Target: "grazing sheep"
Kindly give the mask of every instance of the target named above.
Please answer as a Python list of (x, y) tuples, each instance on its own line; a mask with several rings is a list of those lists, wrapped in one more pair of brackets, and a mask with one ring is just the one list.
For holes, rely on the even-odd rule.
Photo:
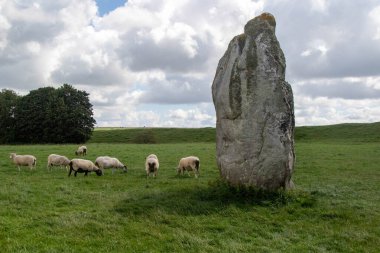
[(199, 172), (200, 162), (199, 158), (194, 156), (191, 156), (187, 157), (181, 158), (178, 166), (177, 169), (178, 174), (184, 174), (184, 171), (194, 171), (196, 179), (199, 175)]
[(127, 172), (127, 166), (120, 162), (117, 158), (106, 156), (99, 156), (101, 157), (97, 157), (95, 161), (95, 165), (99, 167), (99, 168), (103, 170), (103, 169), (112, 168), (112, 174), (114, 174), (114, 169), (117, 168), (123, 169), (124, 172)]
[(78, 147), (77, 151), (75, 151), (75, 155), (80, 155), (85, 156), (87, 153), (87, 147), (85, 146), (82, 146)]
[(52, 169), (52, 166), (61, 166), (59, 167), (65, 166), (66, 170), (67, 170), (70, 163), (70, 160), (65, 156), (58, 155), (54, 154), (51, 154), (48, 156), (47, 169), (50, 170)]
[(36, 165), (36, 161), (37, 161), (36, 157), (32, 155), (18, 155), (15, 153), (11, 153), (10, 155), (10, 159), (12, 159), (14, 164), (18, 166), (18, 170), (20, 171), (20, 166), (29, 166), (30, 169), (35, 169)]
[(146, 171), (147, 177), (149, 177), (150, 173), (153, 173), (153, 177), (155, 177), (157, 176), (157, 172), (159, 168), (159, 162), (157, 156), (154, 154), (150, 154), (146, 159), (145, 167)]
[(93, 162), (89, 160), (79, 159), (72, 159), (70, 163), (69, 162), (70, 168), (70, 170), (68, 176), (71, 176), (72, 171), (74, 171), (74, 176), (76, 176), (78, 172), (81, 173), (85, 173), (85, 175), (86, 177), (89, 172), (91, 172), (95, 171), (98, 176), (104, 175), (103, 174), (102, 170), (97, 167)]

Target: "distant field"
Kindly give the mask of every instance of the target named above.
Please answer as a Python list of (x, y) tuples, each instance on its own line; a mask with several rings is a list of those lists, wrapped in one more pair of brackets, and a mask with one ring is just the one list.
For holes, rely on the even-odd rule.
[[(142, 143), (146, 142), (159, 143), (186, 143), (209, 142), (215, 142), (215, 137), (216, 135), (215, 128), (96, 128), (89, 143)], [(301, 141), (326, 142), (341, 142), (346, 143), (347, 141), (352, 143), (369, 142), (380, 142), (380, 122), (367, 124), (342, 124), (326, 126), (296, 127), (295, 134), (295, 141)]]
[[(368, 124), (368, 132), (375, 133), (372, 138), (361, 130), (355, 131), (356, 125), (349, 131), (335, 131), (332, 135), (323, 134), (325, 128), (305, 128), (295, 132), (304, 133), (296, 142), (296, 152), (297, 158), (294, 179), (297, 187), (296, 191), (269, 193), (232, 190), (218, 180), (219, 174), (215, 162), (215, 145), (213, 141), (185, 142), (191, 135), (195, 141), (203, 138), (193, 137), (204, 129), (185, 130), (181, 136), (181, 129), (169, 130), (178, 132), (166, 135), (167, 141), (179, 140), (179, 143), (159, 143), (160, 135), (154, 131), (157, 144), (97, 143), (93, 141), (87, 144), (89, 151), (87, 158), (93, 160), (99, 155), (115, 155), (128, 164), (129, 173), (116, 172), (113, 176), (109, 170), (101, 178), (91, 173), (87, 178), (82, 175), (68, 178), (66, 170), (57, 168), (50, 172), (46, 170), (46, 156), (51, 153), (58, 153), (73, 158), (76, 145), (4, 145), (0, 146), (0, 221), (0, 252), (377, 252), (380, 244), (380, 146), (376, 124)], [(201, 160), (201, 175), (197, 180), (191, 175), (177, 176), (175, 170), (179, 158), (191, 154), (199, 156)], [(8, 154), (14, 152), (36, 154), (39, 167), (34, 171), (24, 168), (20, 172), (11, 164)], [(146, 179), (144, 171), (144, 158), (151, 153), (156, 153), (160, 160), (159, 177)], [(112, 140), (125, 137), (130, 129), (123, 129), (120, 137), (107, 136)], [(213, 134), (213, 128), (205, 130), (207, 141)], [(116, 132), (120, 130), (94, 132)]]
[(132, 143), (136, 144), (151, 143), (186, 143), (209, 142), (215, 142), (215, 128), (96, 128), (91, 139), (90, 138), (89, 143)]
[(297, 127), (296, 126), (295, 137), (296, 141), (328, 142), (329, 143), (340, 142), (345, 143), (349, 142), (352, 143), (369, 142), (371, 143), (376, 142), (380, 142), (380, 122), (367, 124), (365, 123), (359, 123), (343, 124), (324, 126)]

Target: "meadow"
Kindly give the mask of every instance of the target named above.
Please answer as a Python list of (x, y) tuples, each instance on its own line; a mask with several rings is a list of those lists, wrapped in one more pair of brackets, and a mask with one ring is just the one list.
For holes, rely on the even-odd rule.
[[(96, 130), (92, 139), (87, 143), (88, 151), (87, 159), (93, 160), (100, 155), (114, 155), (127, 164), (129, 173), (106, 171), (104, 176), (99, 177), (94, 174), (68, 177), (65, 169), (55, 168), (51, 171), (46, 170), (46, 158), (51, 153), (58, 153), (73, 158), (77, 145), (0, 145), (0, 252), (377, 252), (380, 244), (380, 140), (379, 123), (373, 124), (351, 124), (321, 127), (305, 127), (296, 129), (296, 167), (293, 177), (297, 188), (292, 191), (265, 192), (246, 189), (232, 189), (220, 180), (215, 161), (215, 129), (172, 129), (173, 135), (166, 129), (108, 129)], [(201, 161), (201, 176), (197, 179), (192, 175), (176, 176), (176, 168), (179, 158), (188, 155), (198, 155)], [(9, 152), (34, 154), (38, 159), (36, 171), (23, 168), (19, 172), (9, 159)], [(160, 160), (160, 170), (157, 178), (146, 178), (144, 168), (145, 156), (155, 152)], [(156, 143), (146, 143), (147, 137), (153, 135)]]

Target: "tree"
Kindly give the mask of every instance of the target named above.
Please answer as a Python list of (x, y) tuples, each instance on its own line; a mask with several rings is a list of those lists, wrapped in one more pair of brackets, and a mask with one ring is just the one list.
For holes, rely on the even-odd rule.
[(63, 110), (61, 111), (62, 115), (61, 120), (62, 118), (66, 130), (64, 134), (66, 142), (77, 143), (83, 143), (88, 140), (91, 136), (94, 126), (96, 122), (93, 117), (92, 105), (89, 100), (87, 92), (74, 89), (71, 85), (65, 84), (57, 90), (58, 96), (62, 101), (65, 106)]
[(16, 130), (17, 135), (16, 139), (18, 142), (35, 143), (42, 143), (55, 142), (51, 141), (51, 131), (54, 131), (53, 127), (50, 123), (51, 121), (47, 114), (49, 108), (53, 102), (55, 89), (51, 87), (38, 88), (40, 89), (30, 91), (27, 95), (22, 97), (20, 100), (16, 110), (16, 119), (17, 117)]
[(87, 92), (78, 90), (67, 84), (57, 89), (50, 87), (45, 87), (30, 91), (29, 94), (21, 98), (16, 109), (15, 117), (17, 118), (16, 131), (16, 141), (24, 143), (82, 143), (87, 141), (91, 136), (95, 121), (93, 118), (92, 106), (89, 100)]
[(15, 138), (15, 111), (18, 101), (20, 97), (12, 90), (3, 89), (0, 93), (0, 143), (9, 143), (14, 142)]

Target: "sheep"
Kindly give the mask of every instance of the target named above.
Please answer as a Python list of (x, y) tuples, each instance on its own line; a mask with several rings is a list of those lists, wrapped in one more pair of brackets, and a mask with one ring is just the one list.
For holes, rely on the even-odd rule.
[(87, 153), (87, 147), (85, 146), (82, 146), (78, 147), (77, 151), (75, 151), (75, 155), (80, 155), (85, 156)]
[(183, 175), (185, 170), (189, 172), (190, 171), (194, 171), (196, 179), (199, 175), (199, 172), (200, 162), (199, 158), (195, 156), (188, 156), (190, 157), (185, 157), (180, 159), (177, 169), (178, 174), (182, 174)]
[(103, 170), (103, 169), (112, 168), (112, 174), (114, 174), (114, 169), (117, 168), (123, 169), (124, 172), (127, 172), (127, 166), (120, 162), (117, 158), (106, 156), (101, 156), (96, 158), (95, 163), (96, 166)]
[(10, 155), (10, 159), (12, 159), (14, 164), (18, 166), (18, 170), (20, 171), (20, 166), (29, 166), (30, 169), (36, 168), (36, 162), (37, 160), (35, 156), (31, 155), (18, 155), (15, 153), (11, 153)]
[(50, 154), (48, 157), (47, 165), (47, 169), (50, 170), (51, 170), (52, 166), (61, 166), (59, 167), (65, 166), (66, 170), (67, 170), (70, 163), (70, 160), (65, 156), (58, 155), (54, 154)]
[(102, 170), (97, 167), (93, 162), (89, 160), (79, 159), (72, 159), (69, 164), (70, 168), (70, 170), (68, 176), (71, 176), (72, 171), (74, 171), (74, 175), (76, 178), (77, 173), (85, 173), (85, 175), (86, 177), (88, 173), (95, 171), (98, 176), (102, 176), (103, 174)]
[(150, 173), (153, 173), (153, 177), (156, 177), (159, 167), (159, 162), (157, 156), (154, 154), (150, 154), (146, 159), (145, 166), (147, 177), (149, 177)]

